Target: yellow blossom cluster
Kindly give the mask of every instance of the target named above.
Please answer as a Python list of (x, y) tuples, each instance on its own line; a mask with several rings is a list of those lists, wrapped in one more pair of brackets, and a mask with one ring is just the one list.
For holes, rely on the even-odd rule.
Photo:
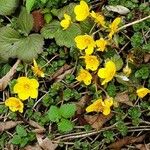
[(26, 77), (20, 77), (17, 79), (17, 83), (16, 83), (13, 88), (13, 92), (17, 94), (18, 96), (18, 98), (14, 97), (10, 97), (5, 101), (5, 105), (9, 107), (10, 110), (14, 112), (17, 111), (21, 112), (22, 114), (24, 106), (24, 105), (22, 101), (27, 100), (29, 98), (33, 98), (33, 99), (38, 97), (38, 90), (39, 84), (37, 80), (35, 79), (30, 79)]

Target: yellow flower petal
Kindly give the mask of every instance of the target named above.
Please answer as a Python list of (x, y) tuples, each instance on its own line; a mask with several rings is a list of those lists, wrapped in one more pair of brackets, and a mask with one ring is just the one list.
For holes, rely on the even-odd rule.
[(103, 115), (107, 116), (108, 115), (109, 115), (111, 111), (110, 107), (104, 107), (103, 111)]
[(95, 42), (92, 36), (88, 35), (77, 35), (79, 36), (75, 37), (75, 41), (77, 48), (81, 49), (79, 50), (84, 50), (85, 48), (85, 53), (89, 55), (93, 53), (94, 49), (95, 45), (96, 47)]
[(33, 89), (30, 94), (30, 97), (33, 98), (33, 99), (38, 97), (38, 90), (34, 89)]
[(96, 71), (99, 65), (99, 61), (97, 57), (98, 56), (90, 55), (88, 55), (80, 57), (85, 59), (86, 69), (89, 69), (93, 71)]
[(27, 91), (23, 91), (18, 93), (18, 97), (23, 101), (28, 99), (30, 97), (30, 93), (27, 92)]
[(118, 31), (118, 26), (121, 22), (121, 18), (119, 17), (117, 17), (112, 23), (109, 27), (110, 27), (110, 32), (108, 36), (110, 40), (114, 34)]
[(89, 8), (86, 2), (82, 0), (81, 0), (79, 5), (76, 5), (74, 9), (74, 12), (76, 16), (76, 20), (78, 21), (82, 21), (86, 19), (89, 15)]
[(65, 20), (64, 18), (60, 23), (60, 24), (63, 28), (63, 30), (65, 30), (70, 26), (71, 22), (71, 17), (69, 15), (65, 14), (64, 15)]
[(102, 38), (100, 38), (100, 39), (96, 41), (96, 44), (98, 48), (98, 50), (103, 52), (105, 50), (107, 43), (108, 45), (107, 41)]
[(96, 100), (93, 104), (89, 105), (86, 109), (86, 113), (87, 111), (89, 113), (90, 112), (94, 112), (92, 111), (97, 112), (101, 112), (103, 108), (102, 105), (102, 101), (103, 100), (100, 99)]
[(35, 75), (39, 76), (40, 77), (44, 77), (45, 76), (43, 71), (41, 69), (37, 64), (35, 60), (33, 60), (34, 67), (33, 65), (32, 68), (31, 68)]
[(91, 14), (91, 18), (92, 16), (95, 20), (94, 19), (95, 23), (97, 23), (98, 25), (102, 25), (100, 26), (106, 27), (105, 24), (104, 15), (103, 17), (100, 13), (96, 13), (93, 11), (89, 14)]
[(106, 61), (105, 68), (103, 68), (99, 69), (98, 74), (99, 77), (103, 79), (105, 80), (102, 82), (102, 86), (103, 85), (105, 84), (112, 80), (115, 75), (116, 71), (116, 67), (114, 63), (115, 62), (109, 61), (107, 63)]
[(8, 98), (5, 102), (5, 105), (9, 107), (10, 110), (14, 112), (18, 111), (22, 113), (23, 111), (24, 106), (22, 102), (17, 98), (13, 97)]
[(35, 79), (30, 79), (30, 83), (33, 88), (38, 88), (39, 86), (39, 84), (37, 80)]
[(39, 85), (38, 81), (35, 79), (30, 79), (26, 77), (21, 77), (17, 79), (18, 82), (16, 84), (13, 89), (14, 93), (17, 93), (19, 98), (22, 100), (25, 100), (29, 98), (29, 97), (34, 98), (36, 98), (38, 96), (37, 92), (38, 94), (38, 89)]
[(111, 107), (113, 104), (113, 98), (108, 98), (104, 100), (104, 103), (106, 107)]
[(81, 69), (77, 77), (76, 76), (77, 81), (81, 82), (82, 81), (87, 85), (91, 84), (92, 77), (90, 73), (87, 71), (83, 69)]
[(141, 88), (136, 91), (138, 96), (138, 97), (142, 98), (145, 97), (149, 92), (150, 94), (150, 90), (146, 88), (142, 87), (144, 88)]

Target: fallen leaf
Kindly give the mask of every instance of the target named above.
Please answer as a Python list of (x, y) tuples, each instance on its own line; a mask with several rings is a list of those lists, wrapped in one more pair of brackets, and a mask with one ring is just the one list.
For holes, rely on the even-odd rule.
[(4, 77), (0, 79), (0, 91), (3, 91), (7, 86), (9, 82), (12, 78), (15, 73), (18, 66), (20, 62), (19, 58), (10, 70)]
[(59, 69), (52, 75), (51, 80), (53, 80), (57, 78), (59, 76), (63, 74), (63, 73), (71, 68), (71, 66), (67, 64), (66, 64)]
[(150, 62), (150, 53), (149, 55), (148, 53), (144, 55), (144, 62), (146, 63)]
[(32, 126), (36, 128), (37, 129), (32, 130), (32, 132), (40, 134), (45, 132), (47, 130), (41, 126), (36, 122), (31, 120), (29, 120), (29, 124)]
[(6, 130), (12, 129), (13, 128), (19, 124), (23, 123), (23, 121), (8, 121), (6, 122), (1, 122), (0, 125), (0, 132), (2, 132)]
[(23, 150), (42, 150), (38, 144), (34, 144), (36, 145), (30, 145), (26, 146)]
[(112, 113), (106, 116), (102, 115), (104, 114), (89, 115), (84, 115), (84, 118), (87, 122), (88, 123), (95, 129), (99, 130), (99, 128), (100, 130), (102, 126), (108, 121), (112, 118), (113, 114)]
[(55, 150), (57, 148), (58, 144), (54, 144), (50, 139), (46, 137), (47, 138), (43, 139), (43, 135), (39, 134), (36, 134), (37, 139), (38, 143), (42, 149), (47, 150)]
[(84, 109), (87, 104), (88, 103), (90, 99), (89, 100), (89, 95), (87, 94), (83, 96), (80, 100), (80, 101), (76, 103), (77, 109), (77, 114), (81, 114), (86, 110)]
[(115, 99), (117, 102), (126, 104), (130, 106), (133, 106), (133, 104), (129, 99), (128, 93), (126, 90), (125, 92), (119, 93), (116, 95)]
[(150, 144), (139, 144), (135, 145), (136, 148), (140, 150), (150, 150)]
[(131, 11), (127, 8), (121, 5), (111, 6), (113, 5), (109, 5), (105, 7), (107, 8), (106, 9), (109, 11), (112, 11), (118, 13), (122, 15), (124, 15), (130, 12)]
[(68, 70), (67, 70), (62, 74), (57, 77), (55, 81), (57, 81), (58, 82), (63, 80), (67, 74), (70, 74), (73, 70), (73, 68), (72, 68)]
[(119, 139), (119, 140), (109, 145), (108, 147), (115, 150), (121, 150), (121, 149), (123, 146), (135, 143), (138, 143), (143, 141), (145, 137), (145, 134), (138, 137), (135, 137), (129, 136), (122, 138), (124, 139)]
[(41, 14), (41, 10), (36, 10), (32, 12), (32, 14), (34, 22), (33, 29), (35, 32), (39, 32), (44, 25), (44, 18), (42, 12)]

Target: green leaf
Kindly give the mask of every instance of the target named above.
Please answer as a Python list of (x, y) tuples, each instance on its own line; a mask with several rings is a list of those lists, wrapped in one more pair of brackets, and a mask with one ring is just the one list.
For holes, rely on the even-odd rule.
[(115, 63), (116, 67), (116, 70), (119, 71), (123, 66), (123, 62), (122, 58), (118, 55), (117, 54), (115, 55), (110, 59)]
[(17, 58), (18, 58), (24, 61), (29, 62), (33, 60), (33, 58), (36, 58), (38, 54), (40, 54), (43, 50), (44, 41), (43, 37), (39, 34), (32, 34), (28, 36), (28, 37), (20, 39), (17, 51)]
[(26, 8), (28, 13), (30, 13), (30, 12), (36, 1), (37, 0), (26, 0)]
[(21, 142), (21, 137), (18, 135), (14, 135), (11, 141), (12, 144), (19, 145)]
[(42, 49), (44, 42), (44, 40), (41, 35), (37, 34), (32, 34), (27, 37), (21, 37), (21, 35), (16, 31), (10, 27), (4, 27), (0, 28), (0, 58), (6, 61), (10, 58), (18, 58), (24, 61), (26, 61), (28, 62), (33, 60), (33, 58), (37, 57), (38, 54), (42, 52), (43, 49)]
[(87, 33), (88, 34), (92, 28), (94, 24), (90, 19), (87, 19), (85, 20), (81, 22), (80, 21), (80, 26), (83, 33)]
[(59, 119), (61, 119), (61, 115), (59, 110), (60, 109), (55, 106), (51, 106), (48, 112), (48, 116), (50, 121), (55, 122), (59, 122)]
[(68, 132), (72, 130), (74, 126), (74, 124), (70, 121), (66, 119), (61, 119), (61, 120), (58, 124), (58, 130), (62, 132)]
[(61, 30), (63, 29), (57, 31), (55, 35), (55, 39), (57, 44), (60, 46), (72, 47), (75, 46), (75, 42), (74, 39), (76, 36), (81, 34), (81, 30), (79, 25), (75, 23), (72, 23), (68, 29), (64, 30)]
[(5, 15), (3, 16), (8, 15), (9, 15), (13, 13), (17, 7), (18, 5), (19, 0), (0, 0), (0, 15)]
[(74, 116), (75, 114), (76, 109), (76, 105), (74, 104), (65, 104), (60, 107), (60, 111), (61, 115), (65, 118), (70, 118)]
[(74, 7), (77, 5), (74, 3), (70, 3), (69, 5), (62, 7), (64, 8), (59, 9), (58, 14), (59, 15), (57, 15), (60, 20), (63, 18), (65, 13), (71, 16), (73, 22), (74, 21), (75, 21)]
[(45, 26), (41, 29), (41, 33), (45, 39), (51, 39), (55, 37), (55, 35), (60, 28), (61, 30), (60, 23), (60, 22), (55, 20), (51, 22)]
[(20, 125), (17, 125), (16, 130), (17, 134), (21, 137), (23, 137), (27, 136), (27, 133), (24, 127), (25, 126)]
[(20, 147), (23, 148), (26, 144), (27, 146), (27, 144), (29, 141), (28, 137), (23, 138), (21, 140)]
[(149, 76), (150, 72), (150, 68), (145, 66), (146, 67), (143, 67), (135, 72), (135, 77), (138, 78), (147, 79)]
[(141, 46), (144, 41), (143, 38), (142, 33), (138, 32), (134, 33), (134, 34), (131, 38), (131, 44), (133, 47), (137, 47)]
[(23, 7), (18, 19), (17, 24), (18, 28), (22, 30), (20, 31), (22, 31), (27, 34), (29, 34), (33, 27), (33, 18), (31, 14), (28, 14), (27, 10), (25, 10), (27, 9)]

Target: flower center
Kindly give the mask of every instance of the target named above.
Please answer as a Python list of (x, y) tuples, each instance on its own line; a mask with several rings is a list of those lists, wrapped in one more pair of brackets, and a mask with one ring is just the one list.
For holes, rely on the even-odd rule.
[(27, 91), (30, 87), (30, 85), (29, 84), (25, 84), (24, 87)]
[(85, 42), (88, 46), (91, 42), (91, 40), (87, 38), (86, 37)]

